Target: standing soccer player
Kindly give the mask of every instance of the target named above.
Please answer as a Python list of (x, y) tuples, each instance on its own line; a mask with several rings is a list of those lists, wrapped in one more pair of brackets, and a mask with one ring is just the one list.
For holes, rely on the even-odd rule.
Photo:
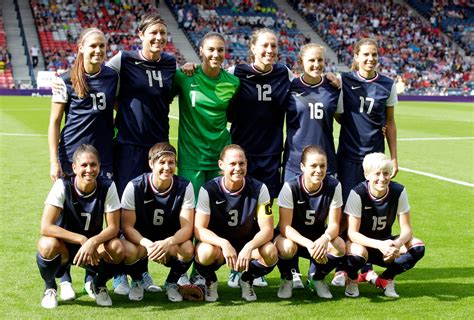
[(253, 301), (257, 299), (253, 287), (253, 280), (271, 272), (277, 261), (277, 250), (271, 241), (273, 236), (273, 216), (271, 211), (270, 198), (267, 187), (262, 183), (246, 175), (247, 162), (244, 151), (240, 146), (234, 144), (226, 146), (222, 151), (219, 162), (219, 168), (223, 171), (223, 176), (215, 178), (205, 184), (200, 190), (196, 208), (195, 227), (195, 235), (199, 242), (196, 247), (195, 265), (197, 273), (205, 279), (205, 300), (211, 302), (218, 300), (216, 269), (226, 263), (231, 269), (242, 272), (239, 282), (242, 292), (242, 298), (247, 301)]
[[(106, 64), (120, 73), (120, 85), (116, 123), (118, 131), (114, 153), (114, 180), (117, 184), (119, 196), (123, 193), (125, 187), (130, 180), (145, 172), (149, 172), (148, 151), (156, 142), (169, 142), (169, 106), (173, 99), (172, 90), (173, 79), (176, 71), (176, 60), (173, 56), (163, 52), (167, 42), (167, 24), (158, 14), (152, 13), (143, 16), (138, 27), (138, 35), (142, 42), (142, 49), (138, 51), (121, 51)], [(123, 295), (128, 295), (130, 289), (126, 275), (114, 276), (114, 292)], [(145, 271), (145, 290), (153, 292), (162, 291), (159, 287), (153, 284), (153, 279), (149, 273)]]
[[(336, 115), (341, 125), (337, 155), (338, 163), (338, 178), (341, 183), (344, 203), (346, 201), (350, 191), (356, 184), (365, 180), (362, 165), (364, 156), (373, 152), (384, 152), (385, 146), (385, 139), (381, 128), (386, 127), (386, 137), (393, 165), (393, 179), (398, 171), (397, 153), (396, 126), (394, 115), (394, 107), (398, 102), (395, 84), (393, 80), (381, 74), (376, 71), (379, 57), (377, 44), (374, 39), (365, 38), (358, 41), (354, 47), (354, 58), (351, 72), (342, 73), (342, 90), (340, 102), (343, 106), (343, 112), (340, 116)], [(367, 266), (358, 281), (370, 281), (376, 276), (371, 267)], [(338, 285), (344, 285), (344, 273), (341, 271), (336, 274), (333, 284)], [(344, 216), (341, 222), (341, 231), (345, 230), (347, 223)]]
[[(387, 268), (384, 272), (370, 282), (383, 289), (386, 297), (399, 298), (394, 285), (394, 277), (414, 267), (417, 262), (424, 256), (425, 247), (422, 241), (413, 237), (412, 228), (410, 222), (410, 208), (406, 190), (404, 186), (390, 180), (393, 175), (393, 162), (384, 153), (373, 153), (365, 156), (363, 163), (364, 173), (367, 180), (360, 183), (351, 190), (345, 208), (345, 213), (349, 216), (347, 252), (347, 272), (348, 280), (345, 293), (348, 297), (359, 297), (358, 282), (358, 270), (368, 262)], [(392, 236), (392, 226), (398, 218), (400, 229), (400, 236)]]
[(344, 258), (345, 250), (345, 243), (339, 236), (339, 222), (341, 213), (342, 201), (341, 184), (333, 177), (326, 175), (327, 159), (325, 152), (319, 146), (309, 145), (303, 149), (301, 157), (300, 166), (302, 173), (284, 184), (278, 198), (278, 203), (280, 207), (279, 235), (274, 239), (280, 257), (278, 264), (281, 275), (281, 283), (277, 294), (279, 298), (291, 298), (293, 286), (291, 268), (294, 264), (292, 260), (300, 256), (309, 259), (314, 272), (309, 274), (308, 279), (310, 288), (315, 291), (319, 297), (329, 299), (332, 295), (324, 279), (327, 274)]
[[(69, 177), (73, 176), (72, 161), (74, 151), (82, 144), (90, 144), (97, 148), (101, 156), (101, 175), (111, 178), (113, 171), (113, 137), (114, 131), (113, 112), (118, 82), (118, 75), (114, 70), (103, 65), (106, 54), (106, 40), (104, 34), (98, 28), (87, 28), (79, 36), (77, 46), (77, 56), (71, 70), (58, 77), (53, 92), (52, 102), (48, 132), (48, 141), (51, 167), (50, 174), (53, 182), (64, 176)], [(72, 280), (68, 269), (61, 280), (61, 300), (74, 300), (76, 295), (71, 285)], [(92, 274), (86, 271), (85, 282), (85, 289), (92, 296), (91, 286)], [(60, 131), (63, 114), (65, 118), (64, 128)]]
[(333, 133), (334, 114), (342, 112), (342, 107), (337, 105), (340, 93), (339, 89), (330, 84), (327, 78), (323, 75), (325, 66), (325, 48), (317, 44), (312, 43), (302, 46), (299, 56), (299, 62), (303, 69), (303, 74), (299, 77), (294, 79), (291, 84), (286, 113), (286, 137), (284, 157), (284, 182), (288, 181), (301, 173), (301, 152), (307, 145), (316, 145), (322, 147), (327, 155), (327, 175), (336, 176), (336, 156)]
[[(46, 287), (41, 305), (49, 309), (58, 307), (56, 277), (61, 277), (71, 264), (87, 268), (95, 276), (92, 282), (92, 288), (97, 304), (101, 306), (111, 306), (112, 302), (107, 292), (106, 281), (113, 275), (114, 265), (120, 263), (123, 259), (123, 248), (117, 237), (120, 221), (120, 204), (115, 185), (113, 181), (99, 175), (100, 167), (98, 151), (92, 145), (80, 145), (73, 154), (72, 169), (76, 177), (70, 179), (57, 179), (46, 200), (41, 223), (41, 237), (38, 243), (38, 251), (36, 257), (39, 270)], [(107, 226), (103, 228), (104, 218)]]
[(239, 79), (221, 68), (225, 54), (225, 39), (220, 33), (210, 32), (202, 38), (199, 47), (202, 63), (198, 65), (192, 76), (188, 76), (178, 69), (175, 78), (175, 89), (179, 95), (179, 111), (180, 117), (178, 143), (178, 161), (179, 175), (191, 181), (197, 193), (202, 185), (213, 178), (219, 176), (219, 169), (217, 163), (221, 149), (232, 142), (227, 127), (227, 118), (226, 114), (229, 103), (236, 93), (239, 87)]
[(142, 174), (128, 183), (122, 198), (122, 226), (126, 240), (123, 240), (126, 253), (125, 264), (128, 272), (132, 278), (132, 283), (128, 299), (138, 301), (143, 299), (143, 273), (146, 269), (148, 259), (170, 267), (170, 271), (165, 282), (165, 289), (169, 300), (173, 302), (182, 301), (182, 297), (178, 290), (177, 282), (181, 275), (186, 272), (192, 262), (194, 254), (194, 247), (191, 240), (193, 231), (194, 213), (194, 193), (192, 184), (188, 180), (174, 175), (176, 167), (176, 150), (170, 144), (163, 142), (154, 145), (149, 152), (149, 162), (152, 172)]

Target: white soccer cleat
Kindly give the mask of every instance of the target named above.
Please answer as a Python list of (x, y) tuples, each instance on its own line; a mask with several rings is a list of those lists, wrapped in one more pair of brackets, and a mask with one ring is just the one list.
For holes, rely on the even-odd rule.
[(317, 294), (320, 298), (329, 299), (333, 298), (333, 297), (328, 287), (327, 283), (323, 280), (314, 280), (314, 287)]
[(113, 285), (114, 293), (115, 293), (119, 295), (128, 295), (130, 291), (130, 287), (128, 282), (128, 278), (126, 274), (122, 274), (114, 277), (113, 281)]
[(90, 298), (95, 299), (95, 297), (94, 293), (92, 289), (92, 280), (90, 281), (85, 282), (83, 292), (87, 294)]
[(242, 298), (248, 302), (257, 300), (257, 297), (254, 291), (253, 284), (253, 280), (252, 283), (244, 281), (240, 278), (239, 281), (240, 286), (242, 293)]
[(139, 301), (143, 300), (144, 294), (144, 286), (143, 281), (136, 281), (132, 280), (131, 285), (128, 296), (129, 300), (134, 301)]
[(96, 301), (96, 304), (100, 306), (108, 307), (112, 306), (112, 301), (105, 286), (96, 288), (94, 284), (92, 284), (92, 289), (94, 293)]
[(266, 287), (268, 286), (268, 282), (266, 280), (264, 276), (260, 276), (262, 277), (255, 278), (253, 281), (253, 286), (260, 287)]
[(279, 289), (277, 293), (277, 296), (282, 299), (288, 299), (292, 297), (292, 294), (293, 284), (292, 280), (281, 279), (280, 285)]
[(155, 284), (154, 284), (152, 276), (148, 273), (150, 272), (145, 272), (142, 274), (143, 278), (143, 286), (145, 291), (150, 292), (161, 292), (163, 291), (162, 288)]
[(192, 284), (194, 284), (200, 286), (206, 286), (206, 282), (205, 278), (200, 275), (201, 274), (196, 273), (192, 278), (191, 280)]
[(367, 282), (372, 284), (376, 284), (375, 283), (378, 277), (377, 273), (373, 270), (369, 270), (369, 271), (359, 274), (358, 281), (361, 282)]
[[(205, 293), (204, 300), (208, 302), (214, 302), (218, 300), (218, 290), (217, 292), (218, 287), (218, 283), (217, 281), (215, 282), (211, 282), (205, 285)], [(196, 281), (195, 284), (197, 284)]]
[(182, 274), (180, 278), (178, 279), (177, 284), (178, 286), (191, 285), (191, 283), (188, 277), (187, 273), (183, 273), (185, 274)]
[(359, 296), (358, 282), (355, 280), (348, 279), (346, 285), (345, 294), (347, 297), (351, 297), (354, 298)]
[(58, 306), (57, 293), (56, 289), (52, 288), (50, 288), (45, 290), (44, 295), (41, 302), (41, 305), (43, 308), (50, 309), (56, 308)]
[(393, 280), (389, 280), (385, 288), (384, 289), (384, 295), (388, 297), (395, 298), (399, 298), (399, 296), (395, 290), (395, 285)]
[(71, 283), (72, 282), (66, 281), (60, 283), (60, 296), (61, 300), (66, 301), (74, 300), (76, 297), (76, 295)]
[(240, 274), (241, 276), (240, 272), (232, 270), (231, 270), (228, 277), (227, 285), (232, 288), (239, 288), (240, 286), (239, 284)]
[(169, 301), (174, 302), (179, 302), (183, 301), (183, 297), (182, 296), (178, 290), (178, 285), (175, 283), (173, 283), (165, 282), (164, 287), (169, 300)]
[(299, 273), (294, 269), (291, 270), (292, 276), (292, 283), (293, 289), (304, 289), (304, 285), (301, 276), (301, 274)]
[(332, 278), (331, 284), (334, 286), (340, 287), (344, 287), (346, 283), (346, 272), (342, 271), (337, 271), (334, 275), (333, 280)]

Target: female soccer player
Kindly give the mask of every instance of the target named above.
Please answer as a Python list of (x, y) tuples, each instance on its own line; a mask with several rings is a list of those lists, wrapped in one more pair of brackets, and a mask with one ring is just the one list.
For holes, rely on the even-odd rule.
[(299, 56), (299, 63), (303, 70), (303, 74), (292, 81), (286, 109), (286, 139), (284, 157), (284, 182), (288, 181), (301, 173), (301, 153), (304, 147), (312, 144), (322, 147), (327, 155), (327, 174), (332, 176), (336, 175), (336, 157), (333, 133), (333, 122), (335, 113), (340, 113), (342, 108), (337, 106), (340, 90), (331, 85), (324, 75), (325, 61), (325, 48), (317, 44), (312, 43), (302, 46)]
[[(57, 307), (57, 288), (55, 277), (62, 275), (71, 264), (87, 268), (95, 275), (92, 287), (97, 304), (103, 306), (111, 306), (112, 302), (107, 292), (106, 281), (113, 275), (114, 265), (120, 263), (123, 259), (123, 246), (117, 238), (120, 222), (120, 204), (114, 181), (100, 175), (100, 165), (98, 151), (91, 145), (82, 144), (75, 150), (72, 160), (72, 170), (75, 175), (72, 179), (61, 178), (56, 180), (46, 200), (41, 223), (41, 237), (38, 243), (38, 251), (36, 257), (39, 270), (46, 286), (41, 305), (49, 309)], [(103, 228), (104, 218), (107, 226)]]
[[(414, 267), (417, 262), (424, 256), (425, 247), (422, 241), (413, 237), (410, 221), (410, 208), (406, 190), (404, 186), (390, 180), (393, 175), (393, 158), (391, 161), (384, 153), (372, 153), (364, 157), (363, 167), (366, 180), (356, 185), (351, 191), (345, 207), (345, 213), (349, 216), (347, 252), (347, 262), (348, 266), (347, 273), (348, 278), (345, 294), (350, 297), (359, 297), (358, 282), (358, 270), (367, 262), (376, 264), (387, 268), (384, 272), (370, 282), (384, 290), (385, 296), (396, 298), (400, 296), (395, 292), (394, 277)], [(399, 236), (392, 235), (392, 227), (397, 218), (399, 222), (400, 232)]]
[[(150, 13), (143, 16), (138, 27), (138, 35), (142, 42), (142, 49), (138, 51), (122, 51), (115, 55), (107, 64), (120, 74), (120, 87), (118, 99), (118, 108), (116, 120), (117, 135), (114, 153), (114, 180), (117, 184), (119, 196), (121, 196), (128, 182), (142, 173), (150, 171), (148, 160), (148, 151), (156, 142), (169, 142), (169, 106), (173, 99), (172, 90), (173, 79), (176, 71), (176, 60), (173, 56), (163, 52), (167, 42), (167, 24), (157, 13)], [(114, 277), (114, 292), (123, 295), (128, 295), (130, 289), (126, 275)], [(162, 291), (159, 287), (153, 284), (153, 280), (148, 272), (144, 272), (145, 290), (153, 292)]]
[[(100, 29), (90, 28), (84, 30), (78, 38), (77, 49), (77, 57), (70, 71), (60, 76), (57, 80), (57, 89), (53, 90), (52, 104), (48, 132), (48, 141), (51, 167), (50, 174), (53, 182), (65, 175), (70, 178), (73, 174), (72, 165), (73, 152), (81, 145), (85, 143), (94, 145), (102, 156), (101, 175), (112, 177), (113, 167), (113, 153), (112, 142), (114, 131), (113, 112), (118, 80), (118, 74), (112, 69), (103, 65), (106, 54), (106, 38)], [(75, 298), (75, 293), (72, 287), (70, 274), (68, 269), (61, 280), (61, 300), (71, 300)], [(90, 291), (92, 275), (86, 272), (85, 285), (86, 290)], [(65, 116), (65, 124), (60, 134), (60, 128), (63, 115)]]
[(202, 63), (198, 65), (192, 76), (187, 76), (184, 72), (177, 70), (175, 78), (175, 89), (179, 96), (179, 111), (180, 117), (178, 141), (178, 161), (179, 175), (192, 181), (196, 194), (204, 183), (219, 175), (219, 170), (217, 163), (221, 149), (231, 143), (230, 134), (226, 127), (227, 123), (226, 113), (229, 103), (239, 88), (239, 79), (221, 68), (225, 54), (225, 39), (220, 33), (210, 32), (202, 37), (199, 48)]
[[(336, 115), (341, 125), (337, 155), (338, 163), (338, 178), (341, 183), (344, 203), (346, 201), (350, 191), (356, 184), (365, 180), (362, 165), (362, 161), (365, 155), (374, 152), (384, 152), (384, 136), (382, 129), (385, 125), (386, 129), (385, 134), (390, 152), (393, 165), (393, 178), (398, 171), (397, 152), (396, 129), (394, 114), (394, 107), (398, 103), (396, 90), (396, 86), (393, 80), (377, 72), (378, 58), (378, 47), (375, 39), (365, 38), (358, 41), (354, 47), (354, 58), (351, 72), (342, 73), (342, 92), (340, 102), (343, 107), (343, 112), (340, 116)], [(369, 281), (376, 276), (369, 265), (361, 275), (359, 281)], [(338, 272), (332, 284), (344, 285), (344, 276), (343, 272)], [(346, 220), (344, 216), (340, 224), (343, 232), (346, 227)]]
[(291, 298), (293, 285), (291, 269), (294, 264), (291, 260), (300, 256), (309, 259), (315, 272), (309, 275), (309, 286), (322, 298), (332, 298), (332, 294), (324, 280), (325, 276), (343, 259), (345, 252), (345, 243), (339, 236), (339, 222), (341, 214), (342, 200), (341, 186), (337, 179), (327, 175), (327, 159), (326, 154), (319, 146), (309, 145), (303, 149), (301, 157), (300, 166), (302, 173), (284, 184), (278, 198), (278, 204), (280, 208), (279, 235), (274, 239), (280, 257), (278, 264), (281, 275), (281, 283), (277, 294), (279, 298)]
[(194, 212), (194, 193), (192, 184), (188, 180), (174, 175), (176, 168), (176, 149), (166, 142), (161, 142), (154, 145), (149, 152), (149, 164), (152, 172), (143, 174), (130, 181), (126, 188), (122, 197), (122, 227), (126, 240), (123, 240), (125, 251), (125, 261), (127, 272), (133, 277), (129, 296), (129, 300), (142, 300), (144, 295), (143, 280), (143, 274), (149, 260), (157, 262), (171, 268), (164, 286), (169, 300), (173, 302), (182, 301), (183, 298), (178, 290), (177, 282), (181, 275), (186, 272), (192, 262), (194, 254), (194, 246), (191, 240), (193, 232)]
[(234, 144), (226, 146), (222, 151), (219, 162), (219, 168), (223, 171), (223, 176), (217, 177), (203, 185), (200, 190), (197, 204), (194, 229), (196, 237), (199, 241), (196, 247), (195, 263), (196, 271), (205, 279), (205, 300), (211, 302), (218, 299), (216, 270), (225, 263), (232, 269), (243, 273), (239, 280), (242, 293), (242, 298), (247, 301), (253, 301), (257, 299), (253, 287), (253, 280), (271, 272), (277, 261), (277, 251), (271, 240), (273, 236), (273, 218), (268, 190), (264, 184), (246, 175), (247, 162), (244, 151), (240, 146)]
[(116, 147), (114, 157), (114, 180), (117, 184), (119, 195), (122, 195), (124, 188), (130, 180), (141, 174), (150, 170), (148, 163), (148, 151), (156, 143), (169, 141), (169, 106), (173, 98), (171, 90), (174, 76), (176, 71), (176, 61), (174, 57), (163, 52), (167, 42), (167, 26), (164, 20), (157, 14), (153, 13), (144, 15), (138, 27), (138, 34), (142, 42), (142, 49), (138, 51), (121, 51), (106, 64), (119, 73), (120, 77), (120, 90), (118, 98), (118, 108), (116, 120), (116, 126), (118, 130)]
[[(113, 125), (113, 112), (118, 80), (118, 74), (110, 68), (103, 65), (106, 53), (106, 40), (104, 35), (99, 29), (90, 28), (84, 30), (78, 38), (77, 49), (77, 57), (70, 71), (60, 76), (58, 80), (60, 90), (55, 90), (53, 95), (48, 133), (48, 140), (51, 166), (50, 173), (53, 182), (64, 175), (72, 177), (72, 155), (79, 145), (86, 143), (94, 145), (100, 152), (102, 159), (102, 174), (111, 177), (112, 173), (112, 141), (114, 132)], [(65, 116), (65, 124), (60, 134), (60, 127), (63, 115)]]

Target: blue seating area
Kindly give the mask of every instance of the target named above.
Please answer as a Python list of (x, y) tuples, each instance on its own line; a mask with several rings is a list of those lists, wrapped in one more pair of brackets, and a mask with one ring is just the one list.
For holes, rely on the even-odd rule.
[(198, 54), (199, 42), (203, 35), (211, 31), (219, 32), (225, 35), (227, 41), (225, 67), (233, 65), (247, 60), (249, 47), (248, 45), (250, 36), (254, 29), (264, 27), (272, 28), (279, 36), (279, 62), (284, 64), (293, 69), (297, 67), (297, 53), (305, 41), (304, 35), (295, 27), (295, 23), (284, 13), (280, 11), (274, 2), (270, 0), (262, 1), (254, 6), (249, 7), (235, 6), (225, 1), (220, 5), (216, 6), (208, 5), (191, 5), (186, 0), (184, 4), (176, 4), (170, 0), (166, 1), (178, 22)]
[(474, 53), (474, 9), (473, 7), (457, 5), (453, 4), (452, 1), (446, 1), (447, 5), (440, 5), (434, 6), (432, 1), (409, 0), (408, 3), (433, 24), (439, 25), (441, 29), (453, 38), (462, 48), (466, 50), (466, 54), (471, 55)]

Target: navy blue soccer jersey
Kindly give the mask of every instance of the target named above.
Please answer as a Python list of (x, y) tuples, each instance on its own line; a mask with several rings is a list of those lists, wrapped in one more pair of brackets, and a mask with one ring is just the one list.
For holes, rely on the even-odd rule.
[(320, 83), (313, 85), (305, 83), (302, 76), (292, 81), (288, 98), (286, 116), (286, 130), (287, 134), (285, 146), (284, 161), (284, 166), (294, 172), (300, 172), (300, 166), (301, 154), (304, 147), (312, 144), (317, 145), (323, 148), (327, 155), (328, 169), (327, 173), (333, 176), (336, 172), (336, 157), (333, 133), (333, 119), (336, 112), (340, 113), (342, 111), (337, 109), (337, 105), (340, 93), (340, 90), (333, 86), (323, 77)]
[[(65, 103), (64, 111), (65, 117), (65, 123), (60, 135), (60, 140), (58, 148), (58, 156), (61, 164), (72, 163), (73, 152), (82, 144), (91, 144), (98, 150), (102, 167), (107, 168), (111, 171), (113, 158), (112, 141), (114, 133), (113, 114), (114, 105), (117, 89), (118, 79), (118, 75), (113, 69), (103, 66), (97, 74), (86, 76), (86, 82), (89, 89), (85, 97), (79, 98), (73, 88), (69, 71), (59, 77), (65, 85), (59, 94), (53, 95), (53, 102)], [(72, 168), (66, 165), (63, 169), (67, 175), (72, 175)]]
[(350, 193), (344, 210), (346, 214), (354, 216), (361, 219), (359, 231), (362, 234), (373, 239), (384, 240), (389, 238), (392, 234), (392, 227), (396, 219), (397, 215), (408, 213), (410, 209), (406, 192), (404, 186), (393, 181), (389, 182), (388, 191), (384, 197), (380, 198), (376, 198), (371, 195), (368, 188), (368, 182), (364, 181), (355, 186)]
[(159, 61), (150, 61), (145, 59), (139, 51), (122, 51), (109, 61), (108, 65), (116, 70), (120, 75), (119, 104), (116, 123), (118, 130), (118, 142), (124, 144), (131, 144), (149, 148), (156, 143), (169, 140), (169, 116), (170, 104), (173, 98), (172, 91), (173, 78), (176, 71), (176, 59), (172, 56), (163, 52)]
[(98, 234), (103, 230), (104, 216), (105, 213), (112, 212), (120, 209), (120, 205), (115, 185), (112, 180), (99, 175), (97, 179), (96, 189), (89, 194), (84, 195), (79, 192), (74, 185), (74, 178), (70, 179), (58, 179), (48, 196), (45, 203), (62, 209), (56, 224), (57, 225), (69, 231), (83, 235), (89, 238)]
[(169, 189), (161, 193), (152, 185), (152, 173), (144, 173), (131, 181), (127, 186), (122, 197), (122, 209), (135, 210), (136, 220), (134, 227), (142, 236), (152, 241), (162, 240), (175, 234), (181, 228), (180, 219), (180, 213), (183, 208), (194, 208), (194, 193), (191, 183), (187, 180), (177, 176), (173, 176), (172, 183)]
[(384, 137), (381, 129), (386, 124), (386, 110), (387, 106), (395, 106), (397, 102), (396, 88), (392, 79), (378, 73), (371, 79), (365, 79), (356, 71), (342, 73), (342, 102), (344, 111), (341, 117), (341, 125), (338, 150), (338, 155), (355, 162), (362, 162), (365, 155), (374, 152), (384, 152)]
[(241, 248), (254, 237), (259, 230), (257, 211), (259, 205), (269, 203), (269, 197), (268, 190), (264, 184), (248, 176), (245, 179), (245, 184), (242, 189), (236, 192), (230, 192), (224, 187), (223, 177), (217, 177), (204, 184), (200, 191), (196, 211), (206, 214), (210, 214), (208, 229), (214, 232), (218, 236), (227, 239), (234, 247)]
[(321, 236), (325, 231), (327, 227), (327, 220), (329, 212), (332, 207), (338, 208), (342, 206), (342, 201), (341, 188), (338, 180), (330, 176), (325, 177), (319, 189), (315, 192), (311, 193), (304, 187), (303, 176), (299, 175), (285, 184), (280, 193), (278, 200), (278, 206), (293, 209), (293, 214), (291, 226), (303, 236), (314, 241)]
[(228, 70), (240, 79), (240, 89), (234, 97), (233, 103), (228, 110), (228, 119), (232, 123), (230, 132), (232, 142), (243, 147), (247, 155), (252, 156), (258, 156), (281, 155), (283, 144), (283, 128), (285, 109), (285, 103), (293, 76), (291, 72), (286, 66), (279, 64), (274, 64), (271, 70), (267, 72), (258, 71), (252, 64), (240, 64)]

